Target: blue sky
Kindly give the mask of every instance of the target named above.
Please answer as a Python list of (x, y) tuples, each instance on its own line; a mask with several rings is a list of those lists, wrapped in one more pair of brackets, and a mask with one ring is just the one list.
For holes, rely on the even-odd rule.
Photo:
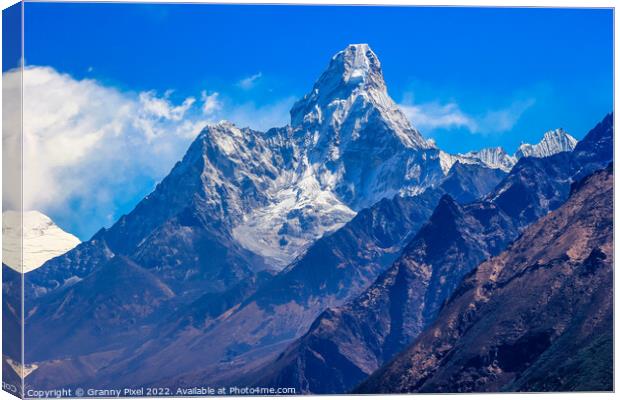
[(21, 4), (18, 3), (4, 10), (2, 15), (3, 19), (3, 26), (2, 47), (3, 51), (2, 64), (2, 71), (6, 71), (19, 65), (19, 61), (21, 57), (21, 32), (22, 28), (21, 23)]
[[(613, 12), (605, 9), (550, 9), (288, 6), (263, 6), (25, 3), (25, 57), (27, 65), (46, 66), (77, 81), (88, 79), (124, 94), (149, 93), (177, 107), (190, 97), (203, 107), (208, 98), (229, 111), (225, 115), (262, 125), (287, 123), (289, 105), (308, 91), (326, 66), (330, 57), (350, 43), (369, 43), (381, 61), (390, 95), (405, 108), (425, 137), (433, 137), (441, 148), (453, 153), (500, 145), (512, 153), (521, 142), (537, 142), (546, 130), (562, 127), (579, 139), (613, 108)], [(110, 222), (126, 211), (160, 179), (162, 171), (136, 180), (137, 189), (107, 215)], [(85, 237), (91, 234), (101, 218), (85, 229), (48, 206), (64, 226)]]

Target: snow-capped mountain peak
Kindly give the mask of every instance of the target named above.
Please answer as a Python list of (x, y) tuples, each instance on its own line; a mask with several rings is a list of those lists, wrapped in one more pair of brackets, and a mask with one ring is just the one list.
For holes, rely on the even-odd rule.
[(356, 97), (362, 92), (373, 91), (375, 95), (387, 92), (379, 60), (371, 49), (366, 44), (361, 45), (351, 45), (333, 56), (328, 67), (321, 75), (314, 85), (311, 91), (295, 104), (291, 111), (291, 126), (298, 126), (306, 122), (323, 122), (323, 115), (320, 111), (326, 108), (333, 107), (340, 101), (344, 101), (352, 97)]
[[(80, 240), (72, 234), (66, 232), (59, 227), (46, 215), (38, 211), (27, 211), (22, 213), (15, 211), (4, 211), (2, 215), (3, 219), (2, 229), (3, 241), (3, 263), (19, 272), (27, 273), (43, 265), (47, 260), (63, 254), (79, 244)], [(23, 259), (20, 263), (21, 249), (23, 245)]]
[(542, 140), (538, 143), (533, 145), (525, 143), (520, 145), (515, 155), (517, 158), (526, 157), (547, 157), (565, 151), (572, 151), (577, 144), (577, 140), (561, 128), (545, 132)]
[(345, 145), (350, 142), (359, 142), (369, 138), (365, 138), (362, 124), (376, 123), (391, 129), (391, 136), (403, 146), (411, 148), (425, 149), (435, 147), (423, 138), (419, 132), (415, 129), (393, 100), (388, 95), (379, 59), (367, 44), (352, 44), (332, 57), (329, 66), (315, 83), (311, 91), (291, 108), (291, 124), (294, 128), (305, 130), (310, 134), (318, 131), (319, 137), (318, 143), (336, 140)]
[[(266, 258), (271, 265), (283, 267), (301, 253), (307, 245), (326, 233), (333, 231), (351, 219), (360, 210), (385, 197), (391, 197), (399, 193), (416, 194), (437, 183), (444, 175), (439, 165), (439, 150), (423, 138), (388, 95), (379, 60), (367, 44), (354, 44), (335, 54), (308, 94), (294, 105), (291, 111), (291, 125), (262, 132), (236, 126), (225, 121), (207, 126), (192, 145), (180, 166), (173, 173), (175, 182), (186, 182), (188, 189), (172, 190), (170, 196), (178, 199), (178, 205), (182, 206), (192, 191), (197, 191), (212, 215), (219, 216), (242, 246)], [(185, 171), (200, 171), (200, 180), (186, 177)]]
[(351, 44), (346, 48), (333, 56), (329, 65), (322, 77), (329, 78), (324, 81), (323, 89), (329, 89), (341, 91), (351, 90), (357, 87), (373, 88), (382, 91), (387, 91), (384, 80), (380, 62), (377, 56), (367, 44)]
[(367, 44), (361, 44), (357, 45), (351, 45), (346, 49), (338, 53), (332, 60), (343, 59), (339, 62), (344, 68), (343, 79), (346, 84), (374, 84), (385, 90), (385, 85), (381, 71), (380, 62), (374, 53)]

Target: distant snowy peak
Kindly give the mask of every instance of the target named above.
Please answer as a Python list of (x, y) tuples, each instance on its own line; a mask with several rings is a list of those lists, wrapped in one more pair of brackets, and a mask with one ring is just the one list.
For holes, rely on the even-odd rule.
[(539, 143), (534, 145), (528, 144), (522, 144), (518, 149), (515, 155), (517, 159), (523, 157), (537, 157), (539, 158), (548, 157), (555, 154), (566, 151), (572, 151), (575, 147), (577, 143), (576, 139), (562, 129), (560, 128), (545, 133), (543, 138)]
[(456, 162), (463, 164), (479, 164), (494, 169), (499, 169), (506, 172), (510, 171), (516, 162), (516, 158), (506, 153), (504, 149), (500, 147), (496, 147), (492, 148), (485, 148), (478, 151), (474, 151), (462, 154), (451, 154), (441, 151), (440, 154), (441, 165), (443, 172), (447, 175), (449, 171)]
[(502, 147), (494, 147), (490, 148), (485, 148), (478, 151), (468, 152), (463, 155), (467, 158), (471, 158), (479, 161), (491, 168), (500, 169), (508, 172), (513, 167), (517, 160), (514, 156), (509, 155)]
[[(2, 213), (3, 219), (2, 229), (3, 241), (3, 263), (19, 272), (22, 267), (24, 273), (29, 272), (39, 267), (50, 259), (63, 254), (72, 249), (80, 243), (79, 239), (73, 235), (62, 230), (47, 216), (37, 211), (29, 211), (21, 213), (16, 211), (6, 211)], [(23, 263), (20, 263), (22, 240), (23, 236)]]
[(405, 147), (425, 149), (434, 147), (431, 142), (426, 141), (412, 125), (388, 94), (379, 59), (367, 44), (352, 44), (332, 57), (329, 66), (315, 83), (311, 91), (295, 104), (291, 110), (291, 125), (295, 128), (318, 133), (323, 136), (317, 142), (329, 142), (335, 138), (342, 143), (365, 141), (363, 135), (372, 132), (364, 129), (362, 125), (376, 123), (390, 130), (391, 135)]
[(440, 166), (444, 175), (447, 175), (452, 167), (457, 161), (463, 164), (480, 164), (481, 161), (466, 156), (462, 154), (450, 154), (441, 150), (440, 149), (439, 156)]
[(478, 151), (473, 151), (454, 155), (441, 152), (442, 168), (446, 174), (456, 161), (466, 164), (480, 163), (488, 167), (502, 170), (507, 172), (511, 170), (518, 160), (523, 157), (532, 157), (541, 158), (548, 157), (561, 152), (572, 151), (575, 147), (578, 141), (564, 130), (560, 128), (545, 133), (542, 140), (536, 144), (522, 143), (514, 155), (510, 155), (501, 147), (484, 148)]

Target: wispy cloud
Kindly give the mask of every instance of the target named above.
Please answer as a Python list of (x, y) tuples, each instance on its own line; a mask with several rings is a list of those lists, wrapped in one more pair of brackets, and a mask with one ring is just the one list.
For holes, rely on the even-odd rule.
[(222, 105), (219, 99), (220, 96), (218, 92), (214, 92), (210, 94), (207, 93), (207, 91), (202, 91), (201, 95), (202, 105), (202, 111), (204, 115), (211, 116), (218, 112), (222, 109)]
[(502, 109), (489, 111), (480, 117), (478, 124), (478, 131), (474, 131), (474, 134), (478, 132), (483, 133), (505, 132), (511, 130), (526, 110), (527, 110), (535, 104), (535, 99), (531, 98), (528, 99), (515, 101), (507, 107)]
[[(137, 93), (121, 91), (91, 79), (77, 80), (50, 67), (28, 67), (23, 74), (24, 136), (23, 164), (24, 168), (23, 204), (25, 208), (41, 210), (62, 221), (75, 221), (75, 213), (84, 221), (72, 231), (84, 238), (103, 226), (109, 224), (151, 190), (156, 182), (162, 179), (183, 155), (190, 143), (208, 123), (227, 119), (239, 125), (263, 130), (273, 126), (285, 125), (288, 121), (288, 111), (293, 100), (288, 98), (268, 104), (240, 103), (222, 97), (218, 92), (204, 91), (198, 99), (191, 96), (174, 103), (171, 90), (161, 95), (154, 91)], [(9, 71), (3, 75), (3, 95), (7, 98), (18, 97), (20, 89), (20, 73)], [(19, 120), (6, 122), (5, 146), (19, 148)], [(4, 194), (4, 208), (17, 208), (21, 202), (19, 191)], [(7, 103), (9, 114), (18, 115), (19, 102)], [(6, 160), (9, 164), (18, 160)], [(13, 155), (20, 156), (17, 150)]]
[(436, 101), (431, 103), (417, 104), (401, 104), (400, 106), (404, 113), (415, 126), (423, 130), (441, 128), (455, 128), (464, 127), (472, 131), (477, 129), (476, 121), (471, 117), (463, 112), (456, 103), (451, 103), (441, 104)]
[(188, 97), (179, 105), (174, 105), (169, 98), (172, 93), (170, 90), (166, 92), (163, 97), (159, 97), (155, 91), (148, 91), (146, 92), (141, 92), (138, 96), (140, 110), (143, 116), (148, 119), (151, 118), (164, 121), (180, 121), (196, 101), (194, 97)]
[(254, 87), (259, 79), (262, 78), (262, 72), (259, 72), (255, 74), (240, 80), (237, 84), (240, 87), (245, 90), (248, 90)]
[(464, 128), (473, 133), (482, 134), (502, 133), (511, 130), (527, 109), (534, 105), (535, 99), (516, 100), (505, 108), (490, 110), (480, 114), (471, 114), (464, 112), (455, 101), (445, 103), (437, 102), (431, 102), (416, 104), (408, 99), (399, 105), (410, 121), (417, 127), (423, 131), (430, 131), (440, 128), (447, 129)]

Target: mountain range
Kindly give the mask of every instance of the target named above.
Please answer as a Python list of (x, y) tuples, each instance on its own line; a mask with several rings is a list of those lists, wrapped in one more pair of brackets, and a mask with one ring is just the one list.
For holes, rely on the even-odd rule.
[[(367, 45), (351, 45), (334, 56), (309, 93), (291, 108), (291, 125), (260, 132), (223, 122), (205, 127), (167, 177), (128, 214), (69, 251), (55, 257), (25, 275), (25, 363), (37, 365), (26, 381), (34, 387), (125, 387), (253, 384), (295, 387), (299, 392), (336, 393), (351, 391), (423, 335), (441, 317), (444, 307), (481, 263), (505, 253), (541, 218), (566, 203), (573, 183), (580, 182), (612, 162), (613, 115), (609, 115), (579, 142), (562, 130), (550, 131), (535, 145), (522, 145), (513, 157), (500, 148), (453, 155), (444, 152), (415, 129), (388, 94), (379, 59)], [(3, 273), (3, 294), (16, 293), (20, 280)]]
[(577, 144), (577, 140), (562, 129), (557, 129), (546, 132), (540, 142), (535, 144), (522, 143), (514, 154), (510, 155), (501, 147), (485, 148), (475, 151), (453, 155), (442, 153), (445, 164), (451, 166), (454, 162), (458, 161), (462, 163), (481, 163), (491, 168), (496, 168), (508, 172), (514, 167), (518, 160), (524, 157), (528, 157), (545, 158), (561, 152), (572, 151)]

